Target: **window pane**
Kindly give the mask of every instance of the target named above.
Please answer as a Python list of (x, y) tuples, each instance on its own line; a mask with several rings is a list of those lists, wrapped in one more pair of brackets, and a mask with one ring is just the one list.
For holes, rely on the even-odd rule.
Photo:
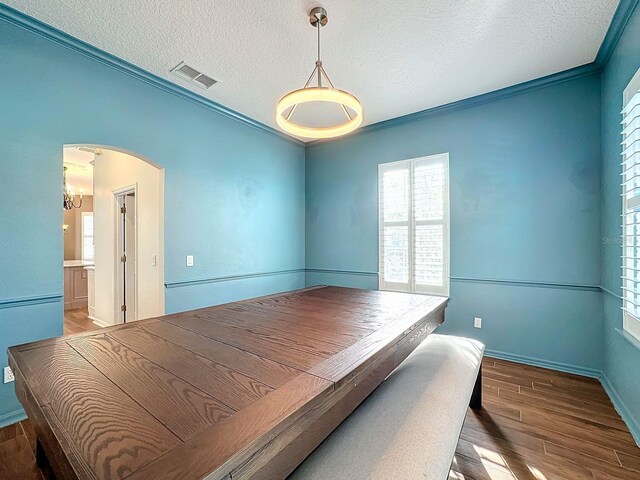
[(86, 240), (83, 246), (83, 260), (88, 261), (93, 261), (94, 259), (94, 246), (91, 242), (87, 243)]
[(385, 227), (383, 233), (384, 271), (384, 281), (398, 283), (408, 283), (408, 278), (409, 252), (408, 248), (409, 242), (408, 227), (404, 226), (393, 226), (391, 227)]
[(84, 213), (82, 216), (82, 236), (83, 234), (82, 243), (82, 259), (86, 261), (94, 261), (94, 252), (93, 229), (93, 213)]
[(419, 285), (427, 285), (442, 286), (444, 277), (444, 252), (443, 248), (444, 236), (443, 234), (444, 230), (442, 225), (423, 225), (415, 227), (415, 283)]
[(86, 214), (82, 216), (83, 224), (83, 235), (92, 237), (93, 235), (93, 215), (91, 214)]
[(409, 197), (409, 169), (402, 169), (385, 171), (383, 175), (383, 218), (385, 222), (394, 221), (408, 221)]
[(416, 220), (438, 220), (443, 218), (444, 212), (444, 190), (445, 186), (444, 167), (443, 163), (432, 163), (430, 164), (420, 165), (416, 166), (414, 173), (414, 211)]

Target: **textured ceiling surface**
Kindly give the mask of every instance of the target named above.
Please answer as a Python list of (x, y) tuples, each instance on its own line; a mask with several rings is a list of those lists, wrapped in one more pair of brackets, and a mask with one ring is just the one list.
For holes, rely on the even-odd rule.
[(81, 151), (74, 147), (65, 147), (63, 150), (63, 163), (67, 170), (66, 175), (68, 187), (75, 193), (82, 192), (87, 195), (93, 195), (93, 162), (95, 157), (93, 153)]
[[(262, 2), (241, 0), (5, 0), (6, 4), (144, 69), (275, 128), (275, 106), (282, 95), (303, 85), (313, 69), (316, 55), (316, 33), (307, 20), (307, 12), (317, 4), (328, 9), (329, 23), (322, 31), (322, 57), (325, 68), (336, 87), (349, 91), (360, 99), (365, 109), (365, 124), (370, 124), (477, 95), (561, 71), (594, 61), (619, 0), (420, 0), (349, 0), (271, 0)], [(181, 60), (221, 82), (206, 91), (169, 73)], [(340, 112), (326, 109), (317, 114), (306, 105), (298, 114), (300, 123), (324, 122)]]

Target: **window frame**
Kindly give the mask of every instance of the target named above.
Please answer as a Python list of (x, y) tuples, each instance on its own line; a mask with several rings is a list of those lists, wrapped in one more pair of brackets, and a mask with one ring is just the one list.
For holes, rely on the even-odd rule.
[[(640, 319), (626, 309), (627, 303), (631, 301), (627, 299), (627, 292), (633, 292), (634, 296), (638, 293), (628, 288), (626, 276), (626, 271), (630, 269), (627, 265), (629, 260), (626, 254), (626, 250), (631, 245), (627, 245), (626, 218), (629, 209), (637, 208), (638, 196), (634, 197), (630, 207), (627, 203), (627, 198), (624, 191), (625, 185), (628, 181), (623, 179), (627, 170), (626, 161), (624, 157), (624, 152), (626, 148), (624, 144), (625, 136), (624, 132), (625, 126), (623, 125), (621, 133), (623, 141), (621, 144), (621, 156), (623, 156), (621, 164), (621, 194), (622, 202), (621, 223), (622, 253), (621, 258), (622, 272), (622, 300), (623, 322), (623, 330), (635, 338), (640, 341)], [(623, 113), (627, 108), (634, 96), (640, 92), (640, 68), (626, 87), (623, 93)], [(631, 258), (637, 262), (640, 258), (633, 257)]]
[[(379, 282), (378, 289), (383, 290), (441, 296), (449, 296), (450, 288), (450, 191), (449, 152), (379, 164), (378, 169), (378, 238)], [(416, 256), (414, 246), (416, 225), (443, 225), (443, 286), (427, 285), (416, 285), (414, 266)], [(443, 220), (416, 220), (414, 206), (414, 175), (416, 166), (430, 163), (442, 163), (444, 169)], [(406, 283), (385, 281), (384, 274), (384, 234), (385, 226), (396, 226), (408, 226), (408, 279)], [(408, 169), (409, 173), (409, 189), (408, 214), (406, 221), (384, 222), (384, 198), (383, 179), (384, 173), (395, 169), (401, 170)]]
[(88, 235), (85, 235), (85, 219), (88, 215), (92, 217), (92, 224), (94, 220), (94, 212), (81, 212), (81, 257), (83, 262), (95, 262), (95, 246), (94, 235), (91, 235), (92, 243), (94, 246), (94, 254), (92, 258), (86, 258), (85, 251), (85, 237), (88, 237)]

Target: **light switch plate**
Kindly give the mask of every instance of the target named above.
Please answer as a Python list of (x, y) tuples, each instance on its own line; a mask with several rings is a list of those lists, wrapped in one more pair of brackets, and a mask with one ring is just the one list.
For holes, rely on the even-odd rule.
[(194, 266), (194, 256), (192, 255), (187, 255), (186, 258), (186, 265), (187, 267), (191, 267)]
[(478, 317), (475, 317), (474, 320), (474, 327), (477, 328), (482, 328), (482, 319)]
[(15, 380), (14, 375), (10, 367), (6, 366), (5, 368), (4, 366), (4, 384), (9, 383), (14, 381)]

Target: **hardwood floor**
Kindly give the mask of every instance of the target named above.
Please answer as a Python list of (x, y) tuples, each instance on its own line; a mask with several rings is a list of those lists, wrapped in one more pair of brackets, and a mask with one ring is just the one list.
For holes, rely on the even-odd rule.
[(66, 310), (64, 313), (64, 322), (63, 329), (64, 335), (89, 331), (98, 329), (99, 327), (94, 324), (88, 317), (88, 313), (86, 308)]
[(24, 421), (11, 425), (0, 430), (0, 480), (47, 480), (55, 478), (47, 467), (42, 469), (37, 467), (35, 459), (36, 435), (29, 421)]
[(480, 412), (468, 411), (449, 479), (454, 480), (581, 480), (640, 479), (640, 450), (597, 380), (531, 366), (527, 366), (485, 357), (483, 364), (483, 408)]
[[(449, 480), (621, 480), (640, 479), (640, 451), (597, 380), (564, 373), (487, 358), (483, 364), (483, 410), (479, 412), (469, 410), (458, 446)], [(0, 430), (0, 480), (49, 479), (48, 472), (38, 469), (35, 464), (35, 435), (29, 421), (24, 421)]]

